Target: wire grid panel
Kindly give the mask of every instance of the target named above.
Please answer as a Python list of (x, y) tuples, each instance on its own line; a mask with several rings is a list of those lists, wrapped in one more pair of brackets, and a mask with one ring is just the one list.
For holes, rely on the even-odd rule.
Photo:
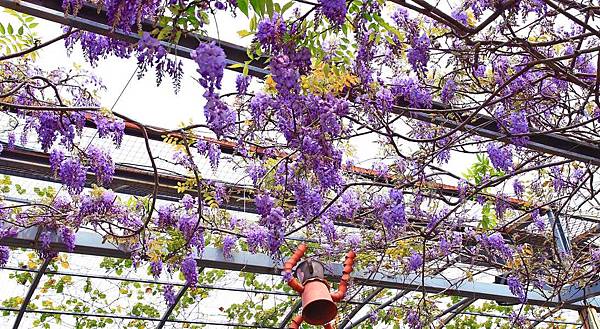
[[(95, 129), (89, 128), (84, 128), (79, 142), (84, 149), (93, 143), (97, 147), (109, 152), (116, 165), (144, 170), (151, 172), (152, 166), (145, 142), (143, 138), (128, 135), (124, 136), (121, 146), (117, 146), (109, 139), (98, 137)], [(247, 185), (252, 183), (246, 174), (239, 170), (232, 156), (223, 153), (218, 169), (213, 169), (207, 157), (199, 154), (193, 145), (190, 149), (195, 163), (202, 178), (217, 181), (234, 184), (243, 184)], [(182, 166), (175, 163), (174, 155), (177, 151), (174, 146), (164, 142), (150, 139), (148, 143), (159, 173), (168, 175), (192, 177), (191, 173)], [(26, 120), (4, 113), (0, 117), (0, 141), (6, 143), (10, 132), (15, 133), (16, 137), (15, 145), (24, 149), (41, 152), (41, 147), (38, 143), (34, 132), (29, 133), (25, 143), (21, 140), (22, 130)]]

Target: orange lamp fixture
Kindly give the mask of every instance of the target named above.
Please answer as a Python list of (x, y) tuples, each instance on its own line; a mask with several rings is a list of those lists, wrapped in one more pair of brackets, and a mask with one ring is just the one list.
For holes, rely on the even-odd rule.
[[(297, 267), (295, 271), (295, 275), (287, 284), (302, 296), (302, 314), (293, 318), (288, 328), (291, 329), (298, 329), (303, 321), (312, 325), (323, 325), (325, 329), (333, 329), (331, 322), (337, 315), (337, 307), (335, 303), (341, 301), (345, 296), (353, 267), (354, 260), (357, 254), (353, 251), (349, 251), (346, 256), (344, 263), (343, 271), (339, 286), (338, 291), (334, 292), (330, 292), (330, 286), (324, 275), (324, 265), (320, 261), (310, 258), (301, 262)], [(306, 244), (300, 244), (292, 256), (284, 265), (284, 274), (291, 276), (293, 269), (303, 256), (307, 249)]]

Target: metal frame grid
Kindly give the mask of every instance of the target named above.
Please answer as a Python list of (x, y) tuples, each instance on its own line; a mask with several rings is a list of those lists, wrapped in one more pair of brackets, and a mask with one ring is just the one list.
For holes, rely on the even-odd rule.
[[(354, 278), (356, 284), (373, 287), (367, 297), (359, 301), (349, 300), (347, 304), (356, 305), (341, 322), (341, 328), (354, 328), (367, 319), (369, 314), (354, 319), (365, 305), (374, 305), (376, 310), (392, 307), (395, 302), (412, 291), (424, 291), (465, 297), (460, 301), (437, 316), (442, 327), (459, 314), (480, 316), (503, 317), (503, 315), (477, 313), (464, 311), (479, 298), (515, 303), (516, 299), (505, 285), (479, 282), (453, 282), (441, 276), (427, 276), (422, 286), (420, 276), (389, 276), (384, 273), (356, 272)], [(112, 276), (54, 271), (48, 271), (49, 262), (45, 261), (38, 269), (5, 268), (9, 270), (33, 272), (34, 277), (20, 308), (1, 307), (0, 310), (18, 313), (12, 328), (18, 328), (26, 313), (37, 313), (144, 320), (158, 322), (157, 328), (161, 328), (167, 323), (205, 324), (218, 326), (255, 327), (265, 327), (260, 325), (179, 320), (169, 318), (177, 304), (170, 306), (160, 319), (146, 317), (29, 309), (29, 303), (44, 275), (66, 275), (79, 277), (162, 284), (160, 281), (123, 278)], [(86, 7), (75, 17), (62, 13), (60, 1), (48, 0), (0, 0), (0, 6), (9, 8), (52, 21), (131, 42), (136, 42), (139, 36), (113, 30), (93, 8)], [(277, 275), (281, 269), (281, 264), (276, 263), (267, 255), (239, 252), (227, 260), (219, 249), (207, 248), (198, 260), (200, 268), (211, 268)], [(593, 164), (600, 164), (600, 147), (550, 134), (534, 135), (527, 146), (531, 149)], [(3, 153), (0, 165), (3, 173), (47, 181), (52, 180), (47, 171), (47, 160), (45, 155), (31, 150), (19, 149)], [(594, 297), (600, 295), (600, 285), (593, 285), (582, 288), (573, 286), (565, 290), (560, 297), (548, 300), (545, 296), (533, 292), (528, 295), (528, 303), (546, 307), (562, 307), (566, 309), (581, 310), (589, 305), (600, 306)], [(78, 233), (75, 253), (108, 257), (127, 258), (128, 253), (104, 241), (98, 236), (83, 231)], [(134, 195), (146, 195), (152, 181), (143, 170), (122, 167), (118, 169), (116, 181), (121, 192)], [(471, 133), (486, 137), (505, 138), (490, 118), (478, 117), (463, 128)], [(21, 232), (16, 238), (4, 239), (0, 243), (18, 248), (34, 248), (40, 232), (35, 228)], [(220, 42), (226, 53), (229, 63), (242, 63), (247, 60), (246, 50), (236, 45)], [(457, 126), (458, 122), (442, 116), (424, 113), (411, 114), (412, 118), (451, 128)], [(206, 38), (183, 38), (176, 48), (166, 47), (176, 55), (189, 57), (189, 52), (197, 46), (199, 40), (210, 41)], [(182, 177), (165, 175), (159, 179), (162, 183), (160, 197), (167, 200), (174, 200), (177, 194), (171, 187)], [(558, 247), (565, 252), (570, 252), (570, 247), (565, 232), (550, 210), (547, 216), (558, 225), (553, 225)], [(251, 75), (262, 77), (269, 73), (264, 62), (257, 61), (249, 69)], [(297, 301), (282, 319), (279, 328), (284, 328), (291, 317), (302, 306)], [(599, 225), (595, 225), (590, 228), (586, 228), (575, 238), (584, 241), (597, 232)], [(372, 301), (386, 289), (397, 290), (396, 294), (390, 299), (380, 302)], [(329, 279), (339, 279), (340, 264), (328, 264)], [(246, 200), (241, 197), (242, 206), (234, 202), (226, 205), (226, 209), (252, 211), (252, 207), (246, 208)], [(241, 290), (258, 294), (278, 294), (291, 297), (291, 293), (254, 290)], [(189, 288), (180, 283), (175, 283), (180, 289), (177, 294), (177, 302)], [(241, 289), (203, 285), (203, 288), (239, 291)], [(57, 239), (53, 244), (54, 248), (64, 251), (64, 247)], [(544, 320), (540, 322), (578, 324), (573, 322)], [(511, 229), (522, 229), (528, 227), (526, 221)], [(394, 110), (400, 115), (407, 115), (400, 106)], [(135, 135), (135, 129), (128, 127), (128, 134)], [(434, 109), (443, 109), (442, 104), (434, 104)], [(252, 192), (241, 188), (243, 196)], [(446, 193), (457, 193), (451, 189), (442, 189)], [(240, 188), (239, 185), (232, 184), (232, 188)], [(233, 150), (224, 146), (220, 146), (225, 150)], [(150, 29), (147, 23), (143, 29)]]

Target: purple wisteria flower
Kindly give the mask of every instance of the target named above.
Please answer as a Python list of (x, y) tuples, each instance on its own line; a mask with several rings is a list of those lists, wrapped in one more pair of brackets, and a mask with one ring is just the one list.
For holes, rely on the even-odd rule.
[(62, 161), (59, 167), (58, 171), (58, 175), (63, 183), (67, 186), (67, 190), (72, 194), (77, 194), (81, 193), (85, 184), (86, 178), (86, 174), (87, 168), (85, 168), (77, 158), (69, 158)]
[(393, 79), (392, 86), (391, 90), (394, 95), (403, 97), (405, 101), (407, 101), (411, 107), (416, 108), (430, 108), (432, 104), (432, 97), (430, 93), (426, 88), (422, 87), (417, 79), (410, 77), (403, 77), (405, 78)]
[(525, 188), (520, 180), (516, 179), (513, 182), (513, 190), (515, 194), (518, 198), (522, 198), (524, 193)]
[(7, 149), (12, 151), (13, 150), (15, 149), (16, 136), (14, 131), (12, 131), (8, 133), (7, 140)]
[(294, 64), (287, 55), (280, 55), (273, 58), (270, 65), (271, 75), (276, 84), (276, 89), (284, 96), (297, 91), (300, 89), (299, 82), (300, 75), (297, 69)]
[(257, 211), (260, 215), (264, 216), (268, 216), (268, 213), (269, 215), (274, 204), (274, 199), (268, 194), (257, 194), (255, 197), (255, 203)]
[(514, 256), (514, 251), (507, 245), (505, 240), (501, 233), (496, 232), (488, 236), (483, 234), (476, 239), (485, 246), (489, 248), (498, 251), (506, 259), (510, 259)]
[(0, 246), (0, 267), (5, 267), (8, 262), (10, 255), (10, 249), (6, 246)]
[(411, 254), (409, 258), (407, 266), (407, 271), (412, 272), (420, 270), (422, 265), (423, 265), (423, 259), (421, 254), (417, 252), (411, 250)]
[(441, 94), (441, 99), (444, 104), (448, 104), (451, 102), (455, 95), (457, 87), (455, 82), (454, 79), (447, 79), (442, 89)]
[(194, 50), (190, 54), (192, 59), (197, 63), (198, 67), (197, 71), (201, 77), (199, 81), (202, 86), (208, 89), (209, 93), (213, 93), (215, 88), (220, 90), (225, 67), (225, 63), (226, 57), (223, 49), (213, 42), (209, 43), (202, 43)]
[(406, 322), (411, 329), (422, 329), (423, 327), (418, 311), (413, 309), (411, 309), (407, 311)]
[(430, 40), (426, 33), (422, 33), (419, 37), (413, 38), (412, 43), (411, 42), (412, 47), (408, 50), (407, 55), (408, 62), (409, 62), (415, 71), (421, 70), (426, 71), (427, 69), (427, 64), (429, 60), (429, 52)]
[(390, 199), (392, 202), (388, 210), (385, 211), (382, 217), (383, 223), (386, 228), (393, 236), (405, 228), (408, 223), (406, 218), (404, 200), (402, 191), (395, 189), (391, 189), (389, 193)]
[(196, 203), (196, 198), (188, 194), (185, 194), (180, 201), (186, 210), (190, 210), (193, 209)]
[(509, 131), (511, 135), (518, 135), (515, 137), (511, 137), (511, 141), (516, 145), (521, 146), (525, 146), (529, 140), (528, 136), (525, 135), (529, 133), (529, 126), (526, 115), (525, 111), (520, 111), (514, 112), (509, 116), (510, 124)]
[(258, 252), (259, 248), (264, 248), (268, 247), (268, 235), (269, 235), (268, 231), (265, 227), (261, 226), (253, 226), (245, 233), (248, 246), (248, 250), (253, 253)]
[(324, 16), (328, 18), (332, 25), (338, 26), (344, 24), (347, 10), (346, 0), (320, 0), (321, 10)]
[(124, 134), (125, 124), (123, 120), (117, 119), (110, 119), (105, 116), (97, 114), (92, 114), (91, 117), (95, 124), (97, 129), (98, 135), (101, 138), (105, 138), (110, 137), (118, 147), (122, 142)]
[(359, 248), (362, 241), (362, 238), (360, 234), (356, 233), (351, 233), (353, 234), (349, 234), (346, 238), (346, 241), (348, 245), (352, 250), (356, 250)]
[(52, 242), (52, 233), (49, 231), (44, 231), (39, 235), (40, 248), (38, 251), (40, 258), (48, 260), (53, 258), (57, 256), (58, 254), (59, 253), (51, 249), (50, 243)]
[(207, 94), (205, 96), (207, 101), (204, 108), (204, 114), (209, 128), (219, 137), (231, 132), (234, 127), (236, 120), (236, 112), (225, 103), (216, 95)]
[(152, 261), (150, 264), (150, 269), (152, 274), (155, 279), (159, 277), (162, 272), (163, 267), (163, 263), (160, 259), (156, 261)]
[(320, 219), (321, 229), (323, 233), (330, 243), (336, 241), (338, 236), (336, 228), (333, 221), (330, 217), (326, 216), (321, 216)]
[(247, 90), (250, 84), (252, 77), (248, 75), (239, 74), (236, 78), (236, 89), (238, 94), (242, 95), (247, 93)]
[(71, 229), (67, 227), (63, 227), (59, 229), (60, 236), (63, 243), (66, 247), (69, 252), (73, 251), (75, 247), (75, 235)]
[(62, 162), (65, 158), (65, 156), (63, 152), (57, 149), (53, 149), (55, 150), (52, 150), (49, 156), (49, 160), (51, 171), (55, 174), (57, 174), (59, 170), (60, 166)]
[(487, 67), (483, 64), (478, 64), (480, 65), (476, 65), (476, 67), (474, 71), (474, 76), (478, 78), (481, 78), (485, 76), (486, 68)]
[(181, 263), (181, 270), (185, 278), (188, 285), (192, 287), (195, 287), (198, 282), (198, 277), (197, 264), (195, 259), (190, 255), (188, 255)]
[(176, 300), (175, 294), (173, 289), (173, 285), (169, 284), (165, 284), (163, 288), (163, 294), (165, 301), (169, 307), (173, 306), (175, 303), (175, 298)]
[(174, 226), (177, 222), (175, 215), (175, 210), (173, 205), (160, 205), (157, 210), (158, 216), (156, 223), (159, 227), (164, 228), (170, 228)]
[(532, 223), (533, 222), (537, 229), (541, 231), (545, 230), (545, 225), (546, 227), (544, 220), (540, 215), (540, 210), (538, 207), (531, 212)]
[(509, 172), (512, 171), (513, 163), (512, 157), (512, 153), (508, 147), (500, 148), (494, 144), (490, 143), (487, 147), (487, 152), (493, 166), (495, 168), (498, 170), (501, 170), (505, 172)]
[(514, 296), (518, 297), (521, 303), (525, 303), (527, 299), (527, 295), (522, 284), (519, 279), (515, 276), (514, 275), (510, 275), (507, 280), (507, 283), (511, 292)]
[(287, 28), (284, 20), (279, 14), (275, 14), (271, 17), (265, 18), (259, 22), (257, 29), (256, 37), (260, 44), (269, 49), (272, 47), (278, 47), (283, 37), (287, 32)]
[(231, 253), (237, 242), (238, 238), (237, 236), (232, 235), (228, 235), (223, 238), (223, 254), (225, 258), (229, 259), (233, 258)]
[(87, 155), (89, 160), (90, 170), (96, 175), (96, 179), (98, 184), (105, 187), (109, 186), (112, 181), (115, 171), (115, 167), (112, 159), (110, 154), (92, 145), (90, 145), (87, 150)]
[(555, 192), (560, 193), (562, 190), (566, 185), (566, 183), (564, 179), (562, 174), (562, 170), (560, 166), (553, 166), (550, 170), (553, 177), (552, 180), (553, 187), (555, 191)]

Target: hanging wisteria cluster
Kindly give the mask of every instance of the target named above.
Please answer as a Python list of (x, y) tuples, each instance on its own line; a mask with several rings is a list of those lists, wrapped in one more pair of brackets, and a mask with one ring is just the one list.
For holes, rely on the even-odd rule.
[[(81, 141), (83, 127), (96, 129), (99, 137), (121, 146), (127, 122), (140, 131), (147, 144), (150, 128), (103, 108), (96, 94), (104, 87), (92, 73), (61, 69), (44, 72), (31, 60), (0, 59), (0, 105), (4, 113), (25, 122), (7, 135), (5, 153), (35, 141), (47, 155), (51, 174), (63, 184), (65, 190), (29, 206), (14, 207), (5, 202), (0, 213), (0, 239), (16, 235), (22, 228), (41, 226), (39, 257), (57, 257), (49, 242), (56, 237), (72, 252), (76, 231), (89, 227), (131, 252), (134, 266), (148, 266), (153, 276), (180, 271), (191, 288), (198, 284), (196, 261), (208, 243), (220, 247), (227, 258), (237, 250), (268, 254), (277, 261), (286, 257), (299, 237), (315, 244), (322, 258), (335, 261), (350, 248), (358, 252), (361, 270), (427, 276), (461, 264), (465, 281), (474, 276), (477, 264), (487, 264), (521, 303), (527, 303), (529, 291), (559, 292), (564, 285), (597, 280), (599, 253), (593, 240), (574, 239), (571, 252), (554, 248), (556, 218), (568, 219), (599, 210), (597, 164), (539, 147), (541, 137), (550, 136), (598, 147), (600, 110), (598, 70), (600, 35), (594, 20), (600, 13), (597, 5), (549, 0), (464, 1), (438, 6), (423, 0), (403, 1), (353, 0), (281, 5), (268, 1), (204, 1), (108, 0), (94, 3), (112, 29), (141, 36), (136, 44), (90, 32), (65, 30), (65, 45), (72, 52), (78, 45), (92, 67), (107, 57), (137, 58), (139, 77), (152, 67), (159, 85), (167, 73), (178, 91), (183, 75), (193, 75), (205, 100), (202, 110), (206, 122), (164, 132), (178, 137), (173, 160), (191, 181), (182, 189), (179, 202), (159, 203), (156, 191), (146, 197), (129, 199), (109, 189), (117, 167), (107, 149)], [(230, 146), (238, 168), (252, 184), (250, 200), (256, 212), (255, 219), (243, 219), (223, 208), (232, 196), (223, 184), (203, 179), (198, 159), (208, 158), (213, 171), (221, 170), (223, 149)], [(227, 55), (217, 41), (206, 41), (206, 26), (221, 14), (251, 19), (241, 34), (251, 39), (247, 62), (231, 68), (242, 70), (232, 86), (225, 86)], [(435, 307), (423, 290), (421, 298), (396, 311), (374, 310), (370, 317), (373, 324), (400, 321), (412, 329), (428, 327), (433, 321), (430, 310)], [(183, 60), (170, 53), (182, 36), (195, 34), (201, 42), (189, 53), (197, 72), (183, 72)], [(64, 13), (74, 15), (91, 4), (80, 1), (63, 0)], [(522, 308), (508, 319), (513, 326), (530, 326), (524, 315), (537, 316)], [(268, 75), (249, 76), (249, 66), (267, 63)], [(167, 305), (175, 303), (172, 285), (163, 290)], [(10, 249), (0, 246), (0, 266), (6, 264)], [(209, 129), (213, 136), (204, 136), (199, 128)], [(495, 131), (495, 135), (481, 133), (482, 128)]]

